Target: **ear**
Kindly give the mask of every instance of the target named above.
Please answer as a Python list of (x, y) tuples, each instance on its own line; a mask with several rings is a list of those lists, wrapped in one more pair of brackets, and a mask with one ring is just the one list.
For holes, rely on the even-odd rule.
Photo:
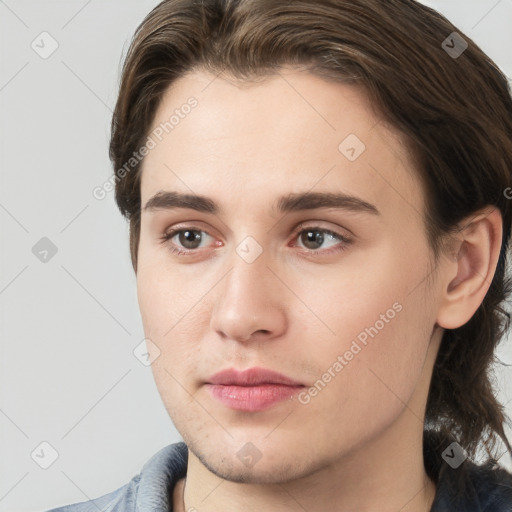
[(459, 224), (459, 230), (453, 239), (450, 248), (451, 257), (442, 259), (441, 280), (441, 300), (436, 323), (441, 327), (447, 329), (455, 329), (467, 323), (481, 304), (488, 290), (493, 279), (499, 257), (502, 240), (502, 219), (501, 214), (497, 208), (491, 207), (472, 216)]

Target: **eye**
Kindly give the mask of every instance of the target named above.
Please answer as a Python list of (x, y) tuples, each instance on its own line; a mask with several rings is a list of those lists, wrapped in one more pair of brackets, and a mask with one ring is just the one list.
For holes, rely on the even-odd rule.
[[(169, 247), (170, 253), (185, 254), (192, 252), (201, 247), (201, 243), (207, 237), (211, 237), (203, 230), (193, 227), (186, 227), (188, 228), (175, 229), (165, 233), (161, 239), (162, 243), (167, 244), (170, 242)], [(178, 238), (174, 243), (173, 238)], [(181, 247), (177, 244), (181, 244)], [(202, 235), (206, 235), (206, 237)]]
[[(320, 254), (329, 254), (347, 249), (347, 247), (351, 242), (350, 238), (334, 231), (318, 226), (314, 226), (306, 227), (301, 225), (294, 235), (293, 240), (299, 239), (301, 245), (297, 246), (309, 254), (315, 255)], [(214, 238), (204, 230), (192, 226), (177, 228), (165, 233), (161, 238), (161, 243), (167, 245), (171, 253), (179, 255), (193, 255), (199, 249), (206, 246), (207, 238)], [(332, 244), (325, 248), (321, 248), (327, 243)], [(216, 246), (221, 246), (222, 242), (216, 242)]]
[[(339, 233), (317, 226), (306, 227), (301, 225), (295, 237), (299, 239), (299, 240), (311, 254), (329, 254), (347, 249), (347, 246), (351, 243), (351, 239)], [(326, 248), (319, 250), (326, 242), (330, 242), (332, 244)]]

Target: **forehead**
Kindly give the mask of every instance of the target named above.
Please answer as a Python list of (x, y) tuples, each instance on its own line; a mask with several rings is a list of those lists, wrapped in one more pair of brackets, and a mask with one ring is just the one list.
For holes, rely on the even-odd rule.
[(228, 75), (217, 76), (203, 71), (194, 71), (175, 81), (163, 96), (148, 135), (156, 141), (155, 146), (145, 158), (142, 166), (141, 197), (143, 203), (162, 189), (219, 197), (219, 203), (230, 202), (238, 207), (246, 206), (261, 207), (262, 199), (274, 204), (274, 198), (291, 192), (316, 191), (344, 192), (387, 208), (422, 211), (423, 193), (412, 162), (398, 132), (383, 122), (361, 89), (351, 85), (330, 82), (307, 72), (285, 67), (279, 73), (253, 83), (238, 82)]

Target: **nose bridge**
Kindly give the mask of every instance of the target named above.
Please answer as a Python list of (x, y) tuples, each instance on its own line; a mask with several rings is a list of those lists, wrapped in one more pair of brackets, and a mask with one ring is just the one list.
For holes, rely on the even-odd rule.
[(257, 308), (258, 301), (267, 301), (269, 293), (269, 276), (273, 276), (267, 266), (268, 262), (268, 255), (264, 252), (262, 246), (260, 254), (256, 253), (257, 249), (252, 241), (244, 240), (236, 248), (230, 260), (230, 265), (231, 269), (227, 277), (222, 295), (227, 301), (232, 300), (236, 302), (242, 302), (249, 308)]
[(257, 332), (271, 333), (275, 334), (283, 329), (285, 324), (284, 309), (279, 301), (280, 294), (278, 281), (267, 266), (269, 255), (253, 238), (247, 236), (235, 249), (229, 261), (230, 270), (226, 276), (221, 287), (212, 312), (211, 325), (212, 329), (227, 337), (245, 341)]
[(254, 218), (244, 224), (240, 219), (236, 224), (235, 229), (239, 229), (238, 233), (244, 233), (241, 239), (233, 245), (231, 254), (228, 257), (231, 270), (227, 276), (226, 285), (224, 292), (228, 294), (243, 295), (247, 294), (251, 288), (256, 291), (263, 288), (271, 273), (267, 266), (272, 264), (270, 250), (267, 245), (269, 238), (263, 229), (255, 224)]
[[(268, 256), (261, 251), (261, 254), (256, 255), (254, 246), (248, 241), (244, 241), (239, 244), (235, 251), (231, 260), (231, 270), (227, 280), (225, 292), (229, 295), (233, 295), (246, 301), (258, 293), (264, 293), (268, 280), (269, 269), (267, 267)], [(248, 294), (248, 297), (244, 296)]]

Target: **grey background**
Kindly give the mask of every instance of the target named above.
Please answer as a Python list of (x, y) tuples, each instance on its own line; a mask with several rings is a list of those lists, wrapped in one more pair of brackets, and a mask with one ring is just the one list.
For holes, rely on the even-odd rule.
[[(116, 97), (121, 60), (136, 26), (158, 2), (153, 0), (44, 0), (0, 0), (1, 57), (0, 62), (0, 233), (0, 511), (36, 511), (97, 497), (124, 485), (157, 450), (180, 439), (161, 402), (150, 371), (132, 355), (144, 337), (137, 304), (135, 281), (129, 258), (127, 225), (116, 209), (112, 192), (101, 202), (93, 197), (92, 190), (109, 178), (112, 172), (107, 152), (111, 113)], [(456, 0), (426, 2), (447, 16), (482, 47), (508, 75), (512, 77), (512, 0)], [(498, 395), (512, 416), (512, 368), (497, 368)], [(59, 458), (47, 469), (43, 469), (32, 459), (47, 461), (52, 451), (39, 445), (46, 440), (56, 449)], [(51, 50), (52, 40), (39, 34), (46, 30), (59, 45), (56, 51), (45, 60), (30, 46), (35, 39), (39, 52)], [(512, 363), (512, 341), (505, 342), (497, 353), (504, 362)], [(57, 249), (56, 255), (41, 241), (46, 236)], [(508, 454), (499, 461), (512, 470)]]

